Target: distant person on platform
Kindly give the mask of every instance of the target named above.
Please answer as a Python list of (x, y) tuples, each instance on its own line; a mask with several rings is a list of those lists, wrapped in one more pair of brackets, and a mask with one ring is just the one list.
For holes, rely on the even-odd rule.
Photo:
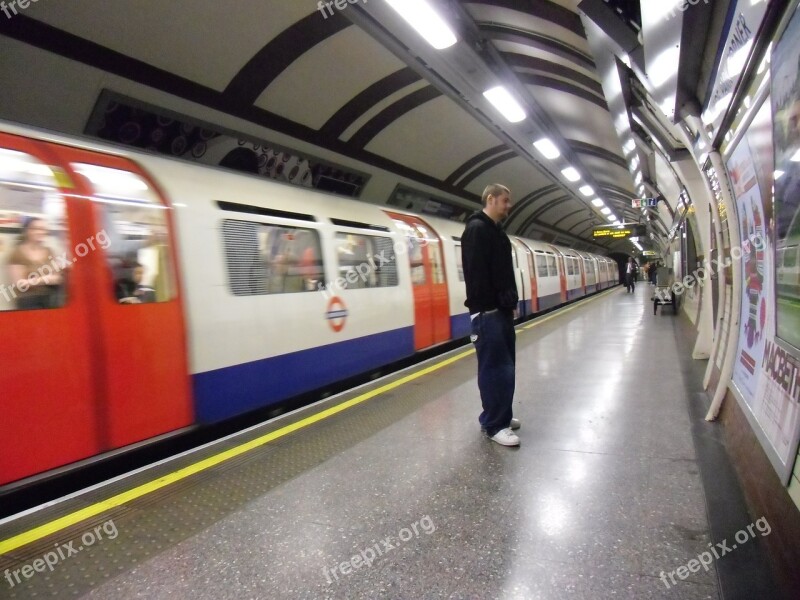
[(633, 258), (629, 256), (629, 260), (626, 266), (626, 293), (628, 292), (633, 293), (635, 290), (635, 283), (637, 270), (637, 266)]
[(481, 428), (490, 439), (504, 446), (519, 446), (520, 439), (512, 430), (520, 428), (520, 421), (513, 418), (512, 405), (515, 388), (515, 343), (514, 314), (518, 301), (518, 297), (512, 259), (512, 245), (499, 223), (509, 215), (511, 204), (509, 188), (499, 184), (490, 184), (482, 194), (483, 210), (475, 213), (468, 218), (462, 238), (462, 258), (466, 289), (466, 305), (469, 310), (471, 322), (471, 340), (475, 346), (478, 363), (478, 384), (483, 409), (479, 417)]

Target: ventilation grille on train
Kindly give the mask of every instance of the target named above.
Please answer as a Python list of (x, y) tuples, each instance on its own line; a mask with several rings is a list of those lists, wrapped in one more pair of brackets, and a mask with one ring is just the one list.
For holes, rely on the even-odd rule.
[(222, 227), (230, 289), (233, 294), (239, 296), (268, 294), (266, 265), (259, 254), (258, 232), (260, 223), (234, 220), (223, 220)]

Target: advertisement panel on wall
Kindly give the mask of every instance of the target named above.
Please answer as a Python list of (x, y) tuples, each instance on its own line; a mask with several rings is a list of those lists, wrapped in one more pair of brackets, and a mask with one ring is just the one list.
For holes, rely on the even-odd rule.
[(768, 98), (755, 115), (745, 135), (729, 157), (727, 166), (736, 202), (736, 217), (739, 223), (739, 240), (732, 240), (731, 257), (741, 275), (742, 293), (739, 321), (739, 336), (733, 375), (733, 382), (751, 425), (781, 479), (786, 483), (790, 477), (800, 435), (800, 373), (797, 359), (776, 343), (776, 223), (772, 202), (772, 115), (770, 102)]
[(776, 336), (790, 347), (800, 350), (800, 77), (798, 73), (800, 66), (800, 12), (796, 12), (775, 47), (771, 62), (771, 98), (773, 114), (773, 140), (775, 160), (776, 307)]

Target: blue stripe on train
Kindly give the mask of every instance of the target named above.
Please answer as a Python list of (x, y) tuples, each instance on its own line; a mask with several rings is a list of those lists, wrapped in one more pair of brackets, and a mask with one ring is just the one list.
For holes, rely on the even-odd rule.
[(209, 423), (222, 420), (279, 402), (285, 399), (323, 386), (395, 361), (414, 353), (414, 331), (412, 326), (388, 332), (238, 365), (197, 374), (193, 378), (197, 418), (200, 423)]
[(450, 317), (451, 331), (451, 338), (456, 339), (469, 336), (471, 333), (471, 321), (470, 323), (469, 313), (461, 313), (463, 314), (455, 315)]

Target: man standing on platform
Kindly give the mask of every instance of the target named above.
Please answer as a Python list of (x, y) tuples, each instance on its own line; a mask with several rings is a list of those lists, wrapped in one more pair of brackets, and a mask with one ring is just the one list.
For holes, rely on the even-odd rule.
[(483, 209), (469, 217), (462, 238), (462, 259), (466, 290), (465, 305), (469, 308), (471, 323), (471, 340), (475, 345), (478, 362), (478, 382), (483, 410), (479, 417), (482, 429), (490, 439), (504, 446), (519, 446), (520, 440), (512, 430), (520, 427), (520, 421), (513, 418), (512, 405), (515, 387), (515, 345), (514, 312), (517, 307), (518, 299), (512, 256), (511, 242), (500, 226), (500, 222), (509, 216), (511, 205), (509, 188), (499, 184), (490, 184), (484, 191), (482, 197)]

